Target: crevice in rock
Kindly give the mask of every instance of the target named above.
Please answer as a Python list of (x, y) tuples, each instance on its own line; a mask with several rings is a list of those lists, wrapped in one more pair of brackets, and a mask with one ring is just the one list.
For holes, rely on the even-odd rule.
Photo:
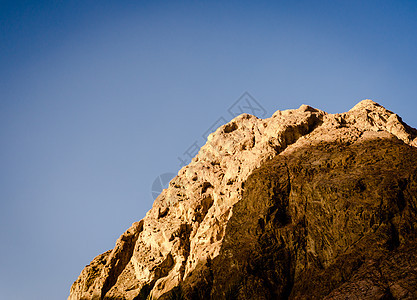
[(236, 123), (235, 122), (231, 122), (231, 123), (226, 124), (224, 128), (224, 133), (230, 133), (236, 130), (237, 128), (238, 130), (238, 127)]
[(201, 193), (204, 194), (209, 188), (213, 188), (212, 184), (211, 183), (206, 181), (206, 182), (203, 183), (201, 189)]
[(143, 229), (143, 219), (129, 229), (121, 236), (116, 244), (116, 246), (111, 253), (108, 261), (104, 271), (105, 275), (102, 272), (102, 276), (104, 275), (105, 279), (102, 286), (101, 291), (101, 299), (105, 299), (104, 298), (106, 294), (113, 286), (116, 283), (119, 276), (122, 272), (130, 260), (132, 256), (136, 242), (138, 238), (139, 234)]
[(169, 207), (166, 207), (162, 209), (160, 208), (158, 208), (158, 219), (162, 218), (166, 216), (167, 216), (167, 215), (169, 211)]
[(171, 253), (168, 253), (168, 254), (165, 258), (154, 270), (155, 281), (156, 280), (157, 280), (167, 276), (170, 270), (171, 270), (175, 263), (173, 257)]

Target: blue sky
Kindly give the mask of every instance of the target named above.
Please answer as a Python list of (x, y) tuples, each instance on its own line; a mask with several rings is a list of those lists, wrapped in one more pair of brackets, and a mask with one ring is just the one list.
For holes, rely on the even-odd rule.
[(113, 247), (118, 236), (134, 222), (140, 220), (152, 205), (151, 185), (160, 174), (177, 172), (180, 164), (178, 158), (221, 117), (230, 120), (229, 108), (246, 90), (260, 103), (269, 116), (278, 109), (296, 108), (305, 103), (332, 113), (347, 111), (362, 99), (370, 98), (399, 114), (410, 126), (417, 127), (417, 1), (411, 1), (203, 1), (73, 1), (66, 3), (55, 1), (0, 1), (0, 240), (0, 292), (5, 299), (66, 299), (72, 283), (93, 257)]

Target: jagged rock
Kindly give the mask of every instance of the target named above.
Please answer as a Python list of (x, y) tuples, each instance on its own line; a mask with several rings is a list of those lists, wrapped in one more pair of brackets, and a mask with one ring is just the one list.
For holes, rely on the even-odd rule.
[(417, 210), (417, 131), (403, 123), (399, 117), (371, 100), (363, 100), (348, 112), (340, 114), (329, 114), (305, 105), (295, 110), (278, 111), (270, 118), (262, 120), (247, 114), (239, 116), (216, 130), (189, 165), (184, 167), (155, 201), (153, 206), (142, 221), (136, 223), (119, 238), (114, 249), (96, 257), (83, 271), (71, 289), (69, 299), (208, 299), (303, 299), (388, 298), (411, 299), (417, 297), (415, 285), (417, 274), (416, 260), (412, 254), (416, 247)]

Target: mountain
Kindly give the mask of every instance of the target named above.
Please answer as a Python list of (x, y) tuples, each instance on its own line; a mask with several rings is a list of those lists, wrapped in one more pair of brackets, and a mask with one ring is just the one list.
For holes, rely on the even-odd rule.
[(155, 201), (152, 208), (141, 221), (135, 223), (118, 239), (114, 248), (96, 257), (82, 272), (71, 288), (69, 300), (82, 299), (417, 299), (417, 131), (404, 123), (399, 116), (370, 100), (363, 100), (346, 113), (330, 114), (306, 105), (294, 110), (277, 111), (269, 119), (260, 119), (248, 114), (241, 115), (216, 130), (189, 165), (184, 167)]

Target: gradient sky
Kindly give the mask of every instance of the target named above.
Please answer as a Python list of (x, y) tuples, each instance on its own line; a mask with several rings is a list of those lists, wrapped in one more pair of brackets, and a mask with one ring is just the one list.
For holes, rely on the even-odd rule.
[(269, 117), (278, 109), (296, 108), (305, 103), (332, 113), (347, 111), (362, 99), (370, 98), (400, 115), (410, 126), (417, 127), (417, 1), (189, 1), (9, 1), (0, 1), (0, 250), (0, 294), (2, 299), (66, 299), (72, 283), (84, 267), (97, 255), (113, 247), (116, 240), (133, 222), (141, 219), (152, 206), (151, 186), (156, 177), (167, 172), (179, 172), (179, 158), (220, 117), (231, 120), (228, 109), (246, 90), (262, 105)]

